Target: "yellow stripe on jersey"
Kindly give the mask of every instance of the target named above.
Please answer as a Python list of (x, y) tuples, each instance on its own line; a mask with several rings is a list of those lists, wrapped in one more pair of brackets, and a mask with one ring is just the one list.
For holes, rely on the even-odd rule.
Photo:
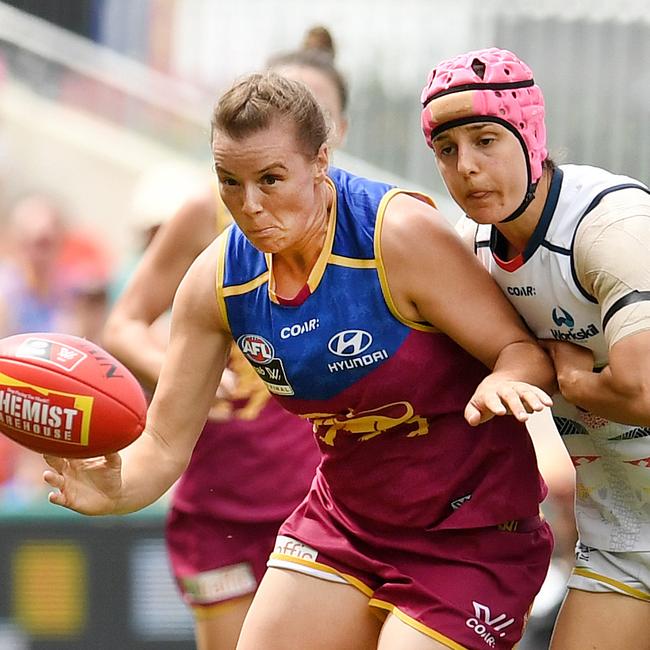
[(224, 298), (244, 294), (250, 292), (268, 281), (269, 271), (266, 271), (255, 278), (241, 285), (233, 285), (228, 287), (224, 287), (222, 290)]
[(223, 286), (225, 269), (225, 251), (227, 242), (230, 235), (231, 229), (228, 229), (218, 236), (217, 261), (217, 265), (215, 283), (217, 305), (224, 325), (231, 332), (228, 318)]
[(334, 254), (329, 256), (329, 263), (340, 266), (355, 268), (363, 268), (372, 269), (377, 267), (376, 259), (365, 259), (351, 258)]
[[(315, 264), (310, 273), (306, 283), (311, 293), (315, 291), (325, 272), (332, 248), (336, 226), (337, 214), (337, 195), (335, 186), (331, 180), (327, 177), (326, 181), (333, 193), (333, 200), (329, 215), (327, 231), (323, 247)], [(270, 276), (269, 289), (269, 296), (272, 302), (276, 303), (280, 302), (277, 297), (272, 270), (272, 255), (265, 253), (265, 257)]]
[(423, 194), (411, 192), (396, 188), (390, 191), (383, 196), (378, 209), (374, 239), (374, 252), (377, 266), (381, 289), (386, 303), (391, 312), (399, 321), (413, 329), (428, 332), (433, 332), (437, 331), (435, 327), (410, 320), (401, 315), (396, 306), (389, 289), (386, 271), (382, 260), (381, 243), (381, 232), (386, 208), (390, 200), (399, 194), (407, 194), (415, 197), (434, 207), (435, 203), (431, 198)]

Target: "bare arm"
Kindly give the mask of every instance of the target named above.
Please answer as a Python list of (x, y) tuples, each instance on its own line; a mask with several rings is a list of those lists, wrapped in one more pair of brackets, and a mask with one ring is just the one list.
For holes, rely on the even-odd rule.
[(608, 365), (599, 372), (594, 371), (593, 357), (590, 351), (573, 344), (553, 341), (544, 342), (556, 366), (559, 386), (562, 394), (568, 401), (584, 409), (613, 421), (646, 427), (650, 426), (650, 375), (649, 368), (650, 332), (646, 331), (620, 340), (610, 349)]
[(475, 237), (478, 227), (477, 223), (465, 216), (463, 216), (458, 220), (454, 226), (455, 230), (471, 251), (474, 251)]
[(226, 362), (231, 340), (221, 322), (217, 306), (214, 287), (216, 264), (215, 248), (211, 245), (195, 262), (183, 280), (174, 301), (170, 341), (154, 397), (149, 409), (144, 433), (123, 452), (102, 458), (85, 460), (47, 459), (53, 469), (43, 474), (46, 482), (60, 491), (49, 494), (51, 502), (88, 514), (115, 514), (135, 511), (155, 501), (174, 483), (187, 466), (194, 445), (202, 429)]
[(134, 372), (141, 382), (152, 390), (156, 385), (164, 357), (164, 347), (151, 326), (171, 305), (175, 293), (184, 275), (198, 255), (209, 245), (216, 235), (216, 201), (211, 191), (204, 196), (188, 200), (179, 211), (167, 223), (163, 225), (146, 251), (133, 276), (109, 315), (103, 334), (103, 345)]
[(555, 385), (553, 367), (548, 357), (532, 337), (513, 308), (478, 260), (437, 211), (424, 203), (406, 195), (398, 195), (389, 202), (381, 238), (383, 254), (392, 298), (401, 315), (412, 321), (426, 321), (453, 339), (462, 347), (493, 371), (480, 385), (465, 414), (470, 424), (477, 424), (496, 414), (503, 414), (510, 410), (520, 420), (526, 420), (528, 410), (540, 410), (551, 403), (544, 391), (551, 392)]
[[(604, 332), (609, 348), (607, 365), (599, 372), (593, 372), (594, 361), (590, 352), (569, 343), (545, 341), (555, 363), (561, 392), (567, 400), (589, 411), (615, 421), (650, 427), (650, 260), (647, 252), (650, 239), (650, 196), (638, 190), (628, 189), (608, 195), (580, 226), (576, 235), (574, 254), (577, 274), (583, 285), (598, 301), (605, 326)], [(596, 365), (602, 365), (603, 360), (596, 359)]]

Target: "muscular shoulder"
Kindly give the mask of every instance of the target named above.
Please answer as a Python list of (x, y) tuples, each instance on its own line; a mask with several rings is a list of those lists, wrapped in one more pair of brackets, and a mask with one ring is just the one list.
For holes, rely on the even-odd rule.
[(384, 246), (396, 246), (400, 247), (409, 246), (422, 241), (423, 236), (430, 234), (453, 233), (453, 228), (427, 198), (423, 196), (400, 193), (391, 198), (386, 208), (383, 226), (383, 238)]
[(225, 329), (222, 325), (217, 307), (216, 288), (216, 276), (221, 246), (220, 237), (218, 237), (196, 258), (183, 278), (180, 284), (179, 289), (174, 300), (174, 311), (181, 311), (195, 320), (204, 322), (208, 325), (213, 324), (218, 329)]
[(619, 270), (634, 277), (638, 270), (632, 262), (640, 258), (647, 259), (647, 250), (650, 233), (650, 195), (642, 190), (628, 189), (617, 191), (605, 196), (599, 204), (583, 219), (576, 232), (574, 247), (574, 262), (578, 277), (592, 285), (595, 279), (588, 276), (604, 271)]
[[(648, 254), (648, 243), (650, 239), (650, 194), (638, 189), (625, 189), (608, 194), (583, 220), (577, 230), (573, 249), (575, 270), (578, 279), (587, 292), (594, 296), (600, 304), (604, 315), (608, 313), (616, 302), (630, 293), (650, 291), (650, 260)], [(634, 310), (624, 310), (612, 321), (606, 332), (611, 342), (619, 338), (628, 327), (625, 316), (629, 316), (635, 311), (642, 322), (650, 319), (650, 302), (644, 301)]]
[(454, 289), (462, 276), (459, 272), (460, 267), (468, 268), (479, 263), (474, 256), (463, 243), (451, 224), (431, 205), (410, 195), (397, 195), (391, 199), (387, 207), (384, 225), (380, 234), (381, 246), (381, 261), (385, 270), (390, 294), (400, 313), (410, 321), (426, 321), (434, 325), (441, 319), (435, 317), (440, 311), (440, 306), (423, 305), (439, 299), (447, 300), (446, 291)]

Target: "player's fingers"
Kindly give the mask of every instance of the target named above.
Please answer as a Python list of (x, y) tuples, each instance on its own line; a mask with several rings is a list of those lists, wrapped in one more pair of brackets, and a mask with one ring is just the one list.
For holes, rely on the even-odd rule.
[(64, 493), (59, 491), (53, 491), (48, 494), (48, 501), (53, 504), (65, 507), (68, 507), (67, 499)]
[(466, 406), (464, 414), (465, 420), (472, 426), (476, 426), (480, 424), (481, 418), (481, 413), (479, 409), (470, 401)]
[(507, 408), (508, 411), (518, 420), (522, 422), (526, 421), (528, 418), (528, 413), (524, 405), (518, 392), (513, 388), (509, 388), (500, 395), (500, 399)]
[(538, 387), (527, 383), (517, 383), (512, 387), (519, 395), (520, 399), (524, 402), (526, 406), (536, 411), (542, 410), (543, 408), (552, 406), (553, 400), (545, 391)]
[(67, 460), (65, 458), (55, 457), (56, 456), (43, 455), (44, 460), (47, 464), (58, 472), (62, 474), (67, 464)]
[[(492, 395), (488, 404), (492, 410), (497, 415), (505, 415), (505, 413), (511, 413), (521, 422), (525, 422), (528, 418), (528, 414), (519, 394), (519, 386), (510, 384), (510, 385), (502, 387), (496, 395)], [(495, 401), (499, 401), (499, 410), (496, 410)]]
[(499, 416), (506, 415), (507, 411), (508, 402), (507, 398), (509, 391), (505, 391), (506, 395), (502, 395), (495, 392), (487, 394), (484, 398), (485, 409), (486, 408), (492, 413)]
[(105, 459), (105, 463), (108, 468), (113, 469), (119, 469), (121, 466), (121, 458), (118, 452), (114, 453), (108, 454), (104, 457)]
[(491, 419), (494, 415), (494, 411), (483, 404), (478, 400), (472, 399), (466, 406), (464, 414), (465, 420), (472, 426), (476, 426)]
[(546, 406), (549, 406), (549, 404), (542, 400), (541, 396), (534, 391), (530, 390), (526, 390), (521, 393), (521, 399), (528, 412), (529, 413), (542, 411)]
[(63, 487), (65, 479), (64, 479), (63, 475), (57, 472), (49, 470), (45, 470), (42, 475), (44, 482), (52, 487), (60, 490)]
[(553, 400), (551, 396), (543, 390), (537, 387), (533, 387), (536, 394), (544, 405), (544, 406), (549, 407), (553, 406)]

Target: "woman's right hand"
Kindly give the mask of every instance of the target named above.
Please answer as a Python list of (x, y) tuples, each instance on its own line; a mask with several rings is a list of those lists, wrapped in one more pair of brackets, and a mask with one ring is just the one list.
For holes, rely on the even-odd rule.
[(119, 512), (118, 506), (122, 485), (121, 469), (122, 465), (121, 457), (117, 452), (106, 456), (83, 459), (71, 459), (49, 456), (43, 456), (50, 468), (43, 473), (43, 480), (55, 490), (48, 494), (49, 502), (88, 515), (98, 515), (115, 514)]

